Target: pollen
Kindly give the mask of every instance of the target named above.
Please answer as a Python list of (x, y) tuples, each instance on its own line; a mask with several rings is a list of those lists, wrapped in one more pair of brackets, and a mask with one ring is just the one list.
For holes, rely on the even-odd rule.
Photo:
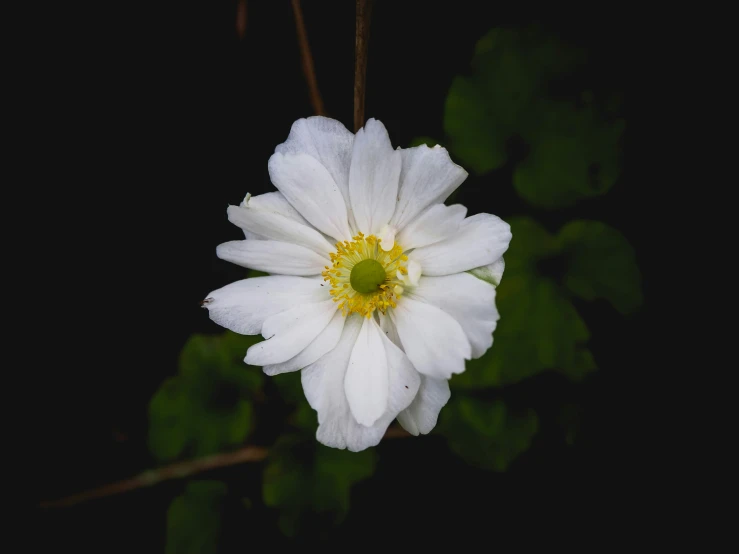
[(330, 294), (338, 304), (344, 317), (354, 312), (370, 318), (376, 309), (384, 315), (389, 308), (394, 308), (403, 290), (403, 283), (399, 276), (407, 274), (406, 263), (408, 259), (403, 253), (402, 247), (395, 243), (392, 249), (386, 251), (381, 248), (379, 239), (374, 235), (365, 236), (361, 231), (351, 241), (336, 242), (336, 252), (330, 254), (332, 266), (327, 266), (322, 274), (325, 280), (331, 284)]

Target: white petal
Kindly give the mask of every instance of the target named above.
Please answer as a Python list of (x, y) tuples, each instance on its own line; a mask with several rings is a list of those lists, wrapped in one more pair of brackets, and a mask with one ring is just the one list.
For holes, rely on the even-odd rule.
[(422, 375), (418, 393), (409, 407), (398, 414), (397, 418), (402, 427), (413, 435), (428, 434), (436, 425), (439, 413), (443, 407), (448, 401), (451, 395), (448, 381), (444, 379), (434, 379)]
[(262, 328), (262, 334), (267, 340), (256, 344), (249, 348), (246, 355), (245, 362), (250, 365), (263, 366), (284, 362), (294, 357), (309, 345), (327, 326), (337, 311), (336, 303), (332, 300), (322, 302), (299, 305), (275, 315), (271, 316), (264, 321)]
[(466, 219), (462, 222), (458, 231), (452, 236), (444, 240), (428, 246), (416, 249), (409, 254), (409, 258), (419, 262), (422, 266), (424, 275), (445, 275), (462, 272), (474, 268), (489, 264), (500, 258), (507, 249), (511, 239), (510, 226), (498, 217), (490, 214), (477, 214)]
[(270, 276), (246, 279), (232, 283), (210, 293), (204, 301), (204, 307), (208, 309), (210, 318), (218, 324), (228, 329), (241, 334), (253, 335), (261, 333), (263, 323), (268, 317), (284, 311), (296, 305), (324, 301), (330, 297), (326, 287), (321, 287), (319, 280), (288, 276)]
[(461, 325), (472, 347), (472, 357), (477, 358), (481, 356), (493, 345), (493, 333), (496, 327), (499, 316), (495, 303), (495, 287), (467, 273), (461, 273), (446, 276), (434, 277), (424, 276), (420, 281), (418, 286), (409, 293), (409, 297), (434, 305), (450, 315)]
[(241, 206), (259, 210), (268, 211), (282, 215), (305, 225), (309, 224), (292, 205), (287, 200), (282, 193), (275, 191), (255, 196), (247, 195), (248, 199), (242, 202)]
[(371, 118), (355, 136), (349, 178), (350, 201), (358, 230), (366, 234), (377, 234), (394, 214), (398, 191), (398, 181), (401, 169), (401, 151), (394, 151), (387, 132), (383, 124)]
[(399, 348), (402, 350), (402, 344), (397, 333), (397, 329), (390, 316), (379, 313), (379, 324), (382, 331), (389, 340)]
[(299, 370), (311, 364), (335, 347), (339, 340), (344, 326), (345, 318), (338, 309), (326, 327), (307, 347), (294, 357), (284, 362), (277, 364), (268, 365), (263, 368), (264, 373), (271, 376), (294, 371)]
[(467, 210), (464, 206), (458, 204), (450, 206), (442, 204), (435, 204), (405, 226), (398, 236), (398, 243), (406, 250), (426, 246), (438, 242), (451, 236), (457, 231), (460, 225), (465, 218)]
[(452, 162), (446, 149), (439, 147), (430, 148), (424, 144), (417, 147), (401, 150), (402, 164), (397, 206), (391, 221), (391, 225), (401, 230), (419, 214), (432, 204), (443, 203), (448, 197), (466, 178), (468, 174), (464, 169)]
[(398, 270), (396, 274), (398, 279), (402, 281), (405, 287), (414, 287), (418, 285), (422, 272), (422, 268), (420, 264), (413, 260), (409, 260), (406, 267), (407, 273), (404, 275)]
[(380, 245), (383, 251), (389, 252), (394, 247), (396, 233), (396, 229), (388, 225), (384, 225), (377, 235), (380, 240)]
[(330, 259), (327, 254), (336, 250), (320, 233), (311, 227), (297, 222), (283, 215), (270, 211), (237, 206), (229, 206), (227, 210), (229, 221), (247, 231), (257, 234), (265, 239), (291, 243), (307, 247), (316, 252), (325, 256), (327, 263)]
[[(280, 192), (275, 191), (254, 196), (248, 193), (240, 205), (240, 207), (247, 207), (251, 209), (267, 211), (282, 215), (305, 225), (310, 225), (289, 203)], [(247, 239), (258, 240), (263, 240), (267, 238), (258, 234), (244, 229), (244, 234)]]
[(351, 412), (357, 422), (366, 426), (372, 426), (386, 411), (388, 399), (388, 365), (380, 329), (374, 319), (364, 318), (363, 324), (351, 354), (344, 384), (345, 391)]
[(318, 440), (327, 446), (355, 451), (359, 451), (378, 444), (388, 426), (401, 410), (405, 409), (416, 395), (420, 382), (420, 377), (402, 351), (383, 337), (384, 348), (387, 358), (389, 382), (389, 393), (387, 411), (370, 427), (359, 424), (353, 417), (344, 389), (344, 383), (352, 351), (364, 319), (355, 314), (347, 318), (342, 336), (336, 348), (308, 367), (301, 372), (303, 387), (308, 401), (318, 414), (319, 427), (316, 435)]
[(501, 282), (505, 267), (504, 257), (502, 257), (491, 264), (473, 269), (468, 272), (477, 278), (485, 281), (497, 287)]
[(380, 334), (384, 346), (388, 364), (389, 384), (388, 410), (383, 417), (387, 417), (391, 421), (396, 417), (398, 413), (408, 407), (417, 394), (420, 384), (421, 376), (403, 350), (393, 343), (391, 339), (380, 330)]
[(462, 373), (465, 368), (465, 360), (471, 359), (471, 346), (460, 324), (451, 316), (439, 308), (423, 302), (406, 297), (402, 297), (390, 313), (397, 330), (405, 352), (415, 367), (420, 373), (436, 378), (449, 379), (452, 374)]
[(267, 240), (244, 240), (242, 241), (232, 241), (219, 245), (216, 250), (217, 256), (222, 259), (245, 267), (269, 273), (308, 276), (320, 274), (328, 264), (325, 257), (303, 246), (282, 242)]
[(282, 154), (306, 154), (316, 159), (326, 168), (341, 192), (347, 207), (349, 206), (349, 173), (354, 139), (354, 135), (339, 122), (319, 115), (305, 119), (300, 119), (293, 124), (286, 142), (277, 146), (275, 151)]
[(315, 227), (322, 232), (338, 240), (351, 240), (351, 232), (348, 225), (346, 204), (338, 186), (326, 168), (314, 158), (306, 154), (290, 154), (284, 155), (278, 152), (272, 155), (268, 163), (269, 174), (273, 183), (293, 206)]

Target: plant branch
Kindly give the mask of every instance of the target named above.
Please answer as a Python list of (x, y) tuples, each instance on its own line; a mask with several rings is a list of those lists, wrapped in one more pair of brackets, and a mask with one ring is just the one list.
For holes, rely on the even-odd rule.
[(302, 68), (308, 87), (311, 104), (316, 115), (324, 115), (326, 114), (320, 92), (318, 87), (313, 60), (309, 44), (301, 7), (300, 0), (292, 0), (292, 6), (295, 17), (296, 28), (301, 54)]
[(355, 70), (354, 93), (354, 131), (357, 132), (364, 124), (366, 78), (367, 56), (372, 5), (373, 0), (356, 0), (356, 28), (355, 51)]
[[(44, 508), (70, 507), (87, 501), (132, 491), (142, 488), (153, 486), (167, 480), (186, 478), (209, 470), (237, 465), (244, 463), (259, 462), (265, 459), (269, 452), (268, 448), (256, 446), (247, 446), (232, 452), (218, 454), (198, 459), (180, 462), (160, 468), (146, 471), (134, 477), (71, 495), (57, 500), (40, 502), (39, 507)], [(386, 431), (384, 439), (409, 437), (411, 435), (399, 427), (392, 427)]]

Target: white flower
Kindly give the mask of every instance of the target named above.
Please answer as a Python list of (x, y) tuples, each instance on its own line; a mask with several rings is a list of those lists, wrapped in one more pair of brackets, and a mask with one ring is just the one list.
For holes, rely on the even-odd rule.
[(442, 204), (467, 176), (467, 172), (452, 162), (445, 148), (424, 146), (393, 150), (385, 126), (372, 118), (355, 136), (336, 120), (313, 117), (296, 121), (286, 142), (278, 146), (268, 165), (271, 179), (278, 191), (251, 197), (228, 209), (228, 219), (243, 229), (247, 240), (227, 242), (216, 248), (219, 258), (272, 275), (235, 282), (211, 293), (204, 302), (214, 322), (240, 334), (261, 334), (267, 339), (249, 348), (245, 362), (263, 367), (268, 375), (300, 370), (306, 398), (318, 414), (317, 440), (328, 446), (358, 451), (377, 444), (394, 418), (411, 434), (430, 433), (450, 395), (448, 378), (465, 370), (465, 360), (482, 356), (491, 345), (498, 317), (494, 290), (503, 273), (503, 255), (511, 240), (510, 226), (494, 215), (480, 214), (467, 218), (465, 206)]

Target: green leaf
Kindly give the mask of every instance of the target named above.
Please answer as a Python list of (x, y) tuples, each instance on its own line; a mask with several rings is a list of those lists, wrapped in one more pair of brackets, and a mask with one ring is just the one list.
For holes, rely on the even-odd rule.
[(351, 488), (354, 484), (371, 476), (374, 472), (375, 454), (370, 450), (355, 453), (326, 447), (316, 443), (313, 438), (303, 443), (288, 437), (280, 440), (270, 452), (270, 456), (263, 477), (263, 498), (266, 505), (280, 509), (280, 527), (283, 533), (289, 536), (297, 534), (303, 526), (317, 520), (336, 524), (342, 521), (349, 509)]
[(173, 500), (167, 511), (166, 554), (216, 554), (221, 525), (221, 513), (223, 501), (226, 491), (226, 485), (217, 481), (196, 481), (188, 484), (184, 493)]
[(249, 399), (260, 390), (263, 378), (261, 369), (245, 365), (242, 359), (249, 346), (259, 341), (259, 337), (246, 337), (229, 332), (218, 336), (193, 335), (184, 346), (180, 356), (180, 374), (166, 381), (152, 399), (149, 409), (149, 446), (154, 457), (162, 463), (186, 456), (206, 456), (243, 443), (253, 427), (253, 409)]
[(422, 145), (426, 145), (430, 147), (433, 147), (440, 143), (437, 140), (427, 136), (421, 136), (413, 139), (409, 145), (409, 148), (416, 147)]
[(472, 62), (472, 74), (454, 78), (445, 103), (444, 128), (449, 140), (449, 148), (465, 167), (475, 173), (482, 174), (503, 166), (508, 161), (511, 139), (522, 140), (529, 148), (528, 157), (514, 170), (514, 185), (519, 194), (530, 203), (546, 208), (566, 206), (580, 199), (604, 193), (613, 185), (619, 174), (619, 152), (624, 123), (615, 117), (612, 101), (602, 115), (596, 108), (592, 91), (585, 90), (571, 99), (553, 98), (552, 84), (564, 78), (570, 78), (584, 64), (586, 57), (582, 51), (568, 46), (536, 26), (518, 29), (494, 29), (478, 42)]
[(177, 378), (171, 378), (166, 380), (151, 400), (149, 407), (150, 426), (149, 431), (149, 447), (153, 455), (157, 460), (164, 461), (176, 459), (184, 449), (188, 441), (188, 434), (189, 424), (185, 420), (188, 414), (187, 405), (187, 397), (183, 394)]
[(556, 208), (569, 205), (580, 199), (605, 193), (614, 185), (620, 173), (620, 142), (624, 127), (623, 121), (610, 122), (601, 120), (592, 107), (576, 110), (571, 105), (561, 102), (547, 102), (542, 100), (536, 108), (540, 114), (538, 126), (527, 133), (527, 139), (532, 148), (529, 155), (516, 169), (513, 176), (513, 184), (519, 194), (530, 203), (545, 208)]
[(450, 138), (450, 148), (462, 165), (478, 175), (502, 166), (507, 159), (506, 142), (510, 132), (496, 123), (496, 112), (489, 103), (485, 94), (473, 80), (461, 76), (454, 79), (445, 103), (444, 118), (444, 131)]
[(301, 375), (299, 371), (291, 372), (275, 375), (270, 378), (272, 382), (276, 385), (282, 398), (287, 402), (292, 404), (296, 404), (305, 398), (303, 392), (301, 379)]
[(608, 300), (620, 313), (625, 314), (634, 312), (642, 304), (641, 277), (633, 249), (624, 236), (618, 231), (600, 222), (594, 221), (572, 221), (561, 230), (559, 238), (563, 251), (569, 255), (569, 264), (564, 279), (565, 286), (575, 295), (586, 300), (601, 298)]
[(570, 300), (572, 294), (585, 300), (605, 298), (621, 313), (630, 313), (639, 307), (642, 301), (640, 275), (633, 250), (621, 233), (605, 224), (594, 221), (573, 221), (564, 226), (556, 237), (532, 219), (528, 218), (510, 218), (513, 240), (505, 258), (505, 277), (496, 290), (496, 302), (501, 318), (494, 333), (494, 345), (481, 358), (467, 362), (466, 371), (453, 377), (451, 385), (459, 390), (509, 384), (548, 370), (560, 371), (577, 382), (597, 368), (591, 353), (585, 346), (589, 338), (589, 330)]
[(454, 395), (441, 414), (439, 430), (446, 438), (451, 449), (470, 464), (481, 468), (504, 472), (520, 454), (528, 449), (538, 428), (538, 417), (532, 409), (520, 414), (511, 413), (502, 400), (484, 401), (460, 395)]
[(451, 385), (459, 390), (512, 384), (547, 370), (561, 371), (574, 380), (580, 380), (596, 367), (591, 355), (584, 346), (589, 337), (588, 329), (555, 276), (545, 274), (547, 266), (556, 268), (557, 261), (565, 262), (560, 241), (535, 221), (528, 218), (511, 218), (510, 222), (513, 238), (506, 254), (506, 273), (496, 291), (496, 303), (501, 317), (494, 334), (494, 344), (481, 358), (467, 362), (465, 372), (452, 378)]

